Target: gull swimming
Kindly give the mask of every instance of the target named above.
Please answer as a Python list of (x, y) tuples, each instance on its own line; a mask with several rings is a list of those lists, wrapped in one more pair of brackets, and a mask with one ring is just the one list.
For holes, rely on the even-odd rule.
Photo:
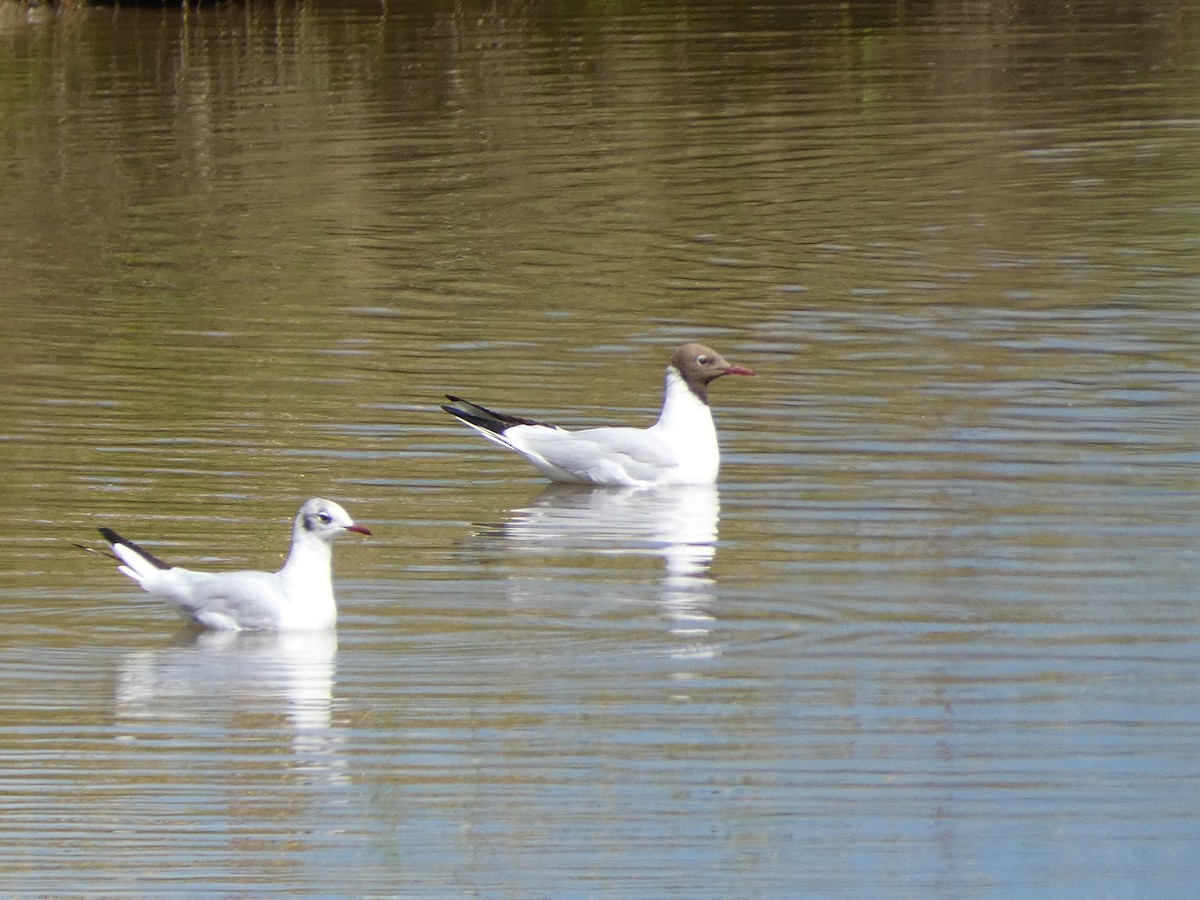
[(370, 536), (370, 530), (355, 523), (339, 503), (317, 498), (303, 503), (294, 519), (290, 554), (279, 572), (243, 571), (224, 573), (204, 573), (168, 564), (106, 526), (98, 529), (121, 564), (117, 570), (137, 582), (147, 592), (171, 605), (186, 620), (211, 630), (308, 631), (329, 629), (335, 626), (337, 613), (332, 584), (332, 542), (347, 531)]
[(639, 486), (714, 483), (718, 474), (720, 457), (717, 434), (708, 400), (708, 385), (724, 375), (754, 376), (753, 370), (728, 363), (718, 352), (698, 343), (685, 343), (675, 350), (666, 369), (664, 399), (659, 419), (648, 428), (602, 427), (571, 431), (546, 423), (495, 411), (449, 394), (443, 409), (490, 440), (519, 454), (551, 481), (608, 486)]

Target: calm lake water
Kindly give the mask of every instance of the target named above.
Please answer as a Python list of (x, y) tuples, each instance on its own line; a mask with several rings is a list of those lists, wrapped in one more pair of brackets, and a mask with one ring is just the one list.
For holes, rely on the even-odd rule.
[[(1183, 897), (1200, 881), (1200, 169), (1200, 3), (332, 3), (0, 10), (0, 502), (0, 894), (49, 896), (932, 897)], [(700, 339), (760, 376), (718, 382), (711, 391), (725, 454), (718, 487), (651, 492), (547, 488), (533, 471), (437, 410), (445, 392), (567, 425), (651, 422), (671, 348)], [(295, 507), (318, 494), (341, 501), (376, 536), (341, 542), (335, 565), (341, 616), (337, 635), (192, 637), (106, 562), (72, 548), (109, 524), (180, 565), (269, 568), (281, 560)]]

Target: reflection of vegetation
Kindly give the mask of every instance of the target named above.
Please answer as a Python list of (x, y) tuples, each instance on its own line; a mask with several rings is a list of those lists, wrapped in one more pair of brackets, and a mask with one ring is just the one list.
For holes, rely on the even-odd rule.
[[(489, 364), (519, 373), (531, 343), (570, 353), (584, 331), (593, 346), (700, 336), (686, 329), (739, 329), (829, 303), (941, 302), (954, 309), (1020, 294), (1039, 304), (1047, 286), (1096, 281), (1111, 295), (1123, 289), (1104, 268), (1119, 245), (1145, 254), (1143, 272), (1189, 246), (1192, 142), (1184, 125), (1163, 125), (1195, 95), (1195, 26), (1183, 3), (1131, 9), (1125, 4), (1015, 4), (690, 4), (446, 2), (271, 3), (82, 7), (30, 27), (21, 4), (0, 4), (1, 255), (4, 259), (0, 374), (15, 397), (115, 402), (132, 432), (236, 434), (240, 446), (301, 444), (306, 425), (344, 415), (347, 379), (367, 381), (356, 402), (382, 405), (419, 386), (377, 374), (393, 367), (413, 379), (453, 348), (505, 347)], [(654, 405), (658, 387), (633, 370), (625, 387), (635, 402)], [(465, 374), (443, 361), (417, 405)], [(269, 469), (279, 457), (244, 455), (245, 468)], [(916, 419), (906, 405), (880, 403), (900, 420)], [(594, 402), (610, 402), (612, 386), (594, 385)], [(1046, 260), (1086, 259), (1067, 270)], [(956, 360), (960, 344), (933, 347)]]

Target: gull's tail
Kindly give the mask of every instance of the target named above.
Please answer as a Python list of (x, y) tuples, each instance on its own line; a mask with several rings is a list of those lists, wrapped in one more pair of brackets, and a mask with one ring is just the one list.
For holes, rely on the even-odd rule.
[(465, 423), (483, 431), (500, 435), (511, 426), (524, 425), (558, 428), (547, 423), (495, 411), (463, 399), (453, 395), (446, 396), (455, 405), (443, 404), (441, 408)]
[(123, 538), (115, 531), (106, 527), (100, 527), (99, 532), (111, 546), (116, 556), (123, 565), (118, 567), (119, 571), (141, 584), (155, 572), (172, 568), (172, 567), (131, 541)]

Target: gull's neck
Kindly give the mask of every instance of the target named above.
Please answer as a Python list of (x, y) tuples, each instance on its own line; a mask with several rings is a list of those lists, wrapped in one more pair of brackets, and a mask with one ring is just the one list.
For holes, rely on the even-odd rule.
[(663, 406), (658, 420), (652, 429), (656, 436), (671, 448), (678, 457), (677, 469), (672, 479), (700, 483), (714, 481), (720, 464), (716, 430), (708, 403), (690, 387), (673, 364), (667, 368)]
[(302, 523), (296, 523), (290, 553), (278, 576), (282, 582), (286, 601), (281, 610), (278, 626), (282, 629), (320, 629), (333, 627), (336, 621), (336, 605), (333, 593), (331, 565), (332, 549), (330, 543), (305, 530)]
[(332, 549), (331, 544), (306, 530), (301, 523), (297, 523), (294, 529), (292, 543), (288, 558), (279, 573), (288, 579), (309, 582), (314, 589), (319, 585), (329, 585), (331, 580), (332, 562)]
[(715, 432), (711, 412), (705, 396), (698, 395), (682, 376), (674, 365), (669, 365), (666, 370), (664, 400), (657, 425), (663, 430), (711, 431)]

